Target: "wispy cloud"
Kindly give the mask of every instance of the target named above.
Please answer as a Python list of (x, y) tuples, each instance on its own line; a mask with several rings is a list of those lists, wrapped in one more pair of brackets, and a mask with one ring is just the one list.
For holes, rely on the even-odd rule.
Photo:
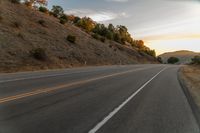
[(106, 0), (104, 1), (113, 2), (128, 2), (130, 0)]
[(98, 11), (86, 9), (72, 9), (70, 10), (66, 10), (65, 12), (66, 14), (70, 14), (75, 15), (80, 17), (84, 17), (86, 16), (92, 18), (94, 21), (99, 22), (103, 22), (116, 19), (125, 17), (129, 17), (128, 16), (125, 12), (120, 13), (116, 13), (109, 11)]

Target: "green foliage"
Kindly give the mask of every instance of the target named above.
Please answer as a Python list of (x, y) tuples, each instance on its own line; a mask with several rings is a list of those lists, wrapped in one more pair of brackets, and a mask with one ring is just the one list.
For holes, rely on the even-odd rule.
[(64, 24), (68, 22), (68, 20), (67, 15), (63, 14), (59, 19), (61, 24)]
[(20, 4), (20, 1), (22, 0), (9, 0), (13, 3), (16, 4)]
[(163, 63), (163, 61), (161, 57), (159, 56), (158, 55), (157, 60), (159, 63)]
[(39, 20), (38, 23), (44, 27), (46, 27), (45, 22), (44, 20)]
[(39, 11), (44, 13), (48, 13), (48, 9), (46, 7), (40, 6), (39, 9)]
[(106, 38), (99, 35), (95, 33), (96, 34), (92, 34), (92, 37), (95, 39), (100, 41), (104, 43), (106, 40)]
[(156, 53), (155, 50), (152, 50), (144, 45), (144, 42), (141, 40), (134, 40), (131, 36), (129, 32), (127, 27), (122, 25), (114, 26), (112, 25), (114, 24), (108, 24), (110, 25), (106, 26), (103, 24), (102, 24), (95, 22), (90, 18), (86, 17), (80, 18), (76, 16), (72, 15), (66, 16), (65, 14), (64, 18), (62, 17), (64, 12), (61, 6), (53, 6), (53, 8), (50, 13), (51, 14), (60, 19), (60, 23), (64, 24), (66, 23), (65, 20), (71, 22), (77, 26), (83, 29), (87, 32), (93, 32), (92, 37), (103, 42), (107, 39), (117, 42), (124, 45), (129, 45), (133, 48), (143, 53), (145, 53), (151, 56), (156, 57)]
[(92, 34), (92, 36), (94, 39), (99, 40), (99, 38), (100, 38), (98, 34)]
[(59, 21), (60, 19), (60, 23), (64, 25), (67, 21), (64, 19), (60, 18)]
[(195, 64), (200, 64), (200, 56), (194, 56), (196, 57), (192, 58), (192, 63)]
[(51, 10), (52, 15), (55, 17), (56, 17), (60, 18), (64, 13), (64, 11), (62, 7), (60, 6), (53, 5), (52, 9)]
[(35, 59), (43, 61), (47, 60), (47, 55), (44, 49), (40, 48), (35, 48), (37, 49), (33, 49), (31, 52), (31, 54)]
[(87, 17), (85, 17), (81, 19), (76, 23), (77, 26), (83, 28), (84, 29), (88, 32), (90, 32), (94, 29), (94, 25), (95, 25), (94, 21)]
[(170, 64), (174, 64), (179, 62), (179, 59), (176, 57), (171, 57), (166, 61)]
[(81, 19), (81, 18), (76, 16), (75, 18), (74, 16), (73, 23), (77, 24)]
[(76, 37), (72, 35), (68, 35), (67, 38), (68, 41), (72, 43), (75, 43), (76, 41)]

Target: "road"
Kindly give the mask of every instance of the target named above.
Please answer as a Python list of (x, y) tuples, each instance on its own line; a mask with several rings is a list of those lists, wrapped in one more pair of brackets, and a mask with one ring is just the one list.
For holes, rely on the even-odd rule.
[(125, 66), (113, 66), (93, 67), (48, 71), (29, 72), (10, 74), (0, 74), (0, 133), (199, 133), (200, 131), (194, 115), (190, 106), (177, 78), (177, 72), (180, 66), (160, 65), (129, 65)]

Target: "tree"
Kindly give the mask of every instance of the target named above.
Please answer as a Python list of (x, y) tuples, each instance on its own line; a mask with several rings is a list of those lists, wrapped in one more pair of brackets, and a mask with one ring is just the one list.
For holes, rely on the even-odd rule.
[(46, 7), (40, 6), (39, 9), (39, 11), (44, 13), (48, 14), (48, 9)]
[(170, 64), (174, 64), (179, 62), (179, 59), (176, 57), (171, 57), (166, 61)]
[(83, 17), (85, 18), (80, 19), (77, 23), (76, 25), (84, 29), (88, 32), (90, 32), (95, 28), (95, 24), (93, 20), (92, 19), (88, 17)]
[(195, 64), (200, 64), (200, 56), (194, 56), (196, 57), (192, 58), (192, 63)]
[(159, 63), (163, 63), (163, 61), (161, 57), (159, 56), (158, 55), (157, 60)]
[(51, 10), (51, 14), (55, 17), (56, 17), (60, 18), (64, 13), (64, 11), (62, 7), (60, 6), (53, 5), (52, 9)]
[(47, 0), (26, 0), (24, 1), (27, 6), (32, 7), (37, 7), (37, 3), (38, 4), (41, 6), (46, 6), (47, 4)]

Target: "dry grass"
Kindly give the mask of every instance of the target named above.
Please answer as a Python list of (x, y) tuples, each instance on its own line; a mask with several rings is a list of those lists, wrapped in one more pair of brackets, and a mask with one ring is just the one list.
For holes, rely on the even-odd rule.
[(185, 81), (189, 89), (189, 91), (197, 104), (200, 109), (200, 66), (184, 66), (181, 70), (183, 80)]
[[(79, 28), (67, 22), (65, 25), (60, 24), (59, 20), (53, 17), (38, 11), (32, 10), (25, 6), (26, 5), (14, 4), (6, 0), (1, 0), (0, 9), (3, 20), (0, 24), (0, 72), (12, 72), (30, 70), (50, 69), (81, 66), (85, 65), (85, 61), (88, 66), (99, 65), (109, 65), (124, 64), (147, 63), (155, 63), (155, 59), (147, 55), (143, 55), (139, 54), (136, 50), (132, 50), (115, 42), (110, 41), (106, 40), (105, 44), (100, 41), (93, 38), (90, 34), (86, 33)], [(48, 61), (42, 62), (37, 60), (31, 56), (30, 57), (29, 51), (36, 48), (42, 48), (46, 50)], [(76, 37), (76, 46), (66, 40), (66, 36), (71, 34)]]

